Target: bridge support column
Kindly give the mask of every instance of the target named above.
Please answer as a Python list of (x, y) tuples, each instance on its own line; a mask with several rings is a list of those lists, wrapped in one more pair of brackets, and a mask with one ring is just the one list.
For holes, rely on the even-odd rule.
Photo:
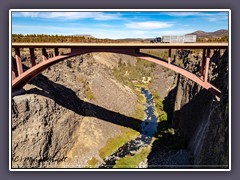
[(205, 57), (206, 53), (206, 49), (203, 49), (203, 55), (201, 65), (201, 79), (204, 80), (204, 72), (206, 61), (206, 55)]
[(207, 54), (205, 68), (204, 82), (207, 82), (208, 80), (209, 65), (210, 63), (210, 49), (207, 49)]
[(22, 60), (21, 62), (20, 52), (19, 48), (15, 48), (15, 57), (17, 66), (18, 76), (23, 73)]
[(54, 52), (55, 56), (58, 56), (59, 55), (59, 51), (58, 48), (54, 48)]
[(171, 48), (169, 48), (169, 49), (168, 53), (169, 51), (168, 56), (168, 64), (172, 63), (171, 62)]
[(42, 55), (43, 61), (46, 61), (48, 58), (47, 51), (46, 53), (46, 48), (42, 48)]
[(32, 67), (36, 65), (34, 53), (34, 48), (30, 48), (29, 51), (30, 49), (31, 62)]

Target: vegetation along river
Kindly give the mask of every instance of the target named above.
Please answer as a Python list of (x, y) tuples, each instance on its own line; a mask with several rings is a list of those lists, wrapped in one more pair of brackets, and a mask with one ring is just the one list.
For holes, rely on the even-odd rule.
[(101, 165), (100, 168), (113, 168), (116, 163), (116, 161), (127, 156), (133, 156), (137, 153), (138, 153), (141, 148), (150, 146), (150, 144), (154, 135), (157, 130), (157, 118), (155, 114), (154, 113), (154, 108), (153, 104), (152, 95), (150, 91), (146, 89), (142, 88), (141, 93), (145, 96), (146, 100), (145, 109), (146, 118), (144, 120), (141, 125), (141, 135), (140, 135), (136, 138), (128, 142), (117, 150), (116, 152), (109, 156), (105, 159), (105, 164)]

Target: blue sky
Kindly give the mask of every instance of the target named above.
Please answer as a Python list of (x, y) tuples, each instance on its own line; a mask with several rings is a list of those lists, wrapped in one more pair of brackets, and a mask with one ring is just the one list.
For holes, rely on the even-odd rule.
[(47, 34), (70, 35), (77, 35), (88, 34), (98, 38), (110, 38), (114, 39), (123, 38), (151, 38), (164, 35), (180, 35), (190, 33), (199, 30), (210, 32), (222, 29), (228, 29), (228, 12), (212, 12), (208, 11), (200, 12), (139, 12), (125, 12), (121, 11), (117, 12), (67, 12), (42, 12), (33, 11), (29, 12), (12, 12), (12, 33), (17, 34)]

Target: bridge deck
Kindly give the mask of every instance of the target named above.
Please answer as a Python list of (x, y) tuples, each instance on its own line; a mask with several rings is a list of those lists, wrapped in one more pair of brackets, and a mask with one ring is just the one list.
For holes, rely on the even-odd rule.
[(82, 47), (93, 48), (104, 48), (108, 47), (115, 48), (128, 48), (149, 49), (166, 49), (173, 48), (171, 49), (178, 48), (199, 49), (209, 48), (212, 49), (224, 49), (228, 47), (228, 43), (12, 43), (12, 47), (15, 48), (44, 48), (42, 47), (49, 48), (57, 48), (55, 47), (62, 48)]

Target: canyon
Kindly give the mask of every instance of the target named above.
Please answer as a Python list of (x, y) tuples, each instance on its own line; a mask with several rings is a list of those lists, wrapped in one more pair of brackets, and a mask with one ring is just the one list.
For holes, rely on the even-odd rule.
[[(211, 93), (184, 77), (158, 65), (145, 64), (134, 57), (119, 54), (105, 53), (92, 53), (70, 58), (52, 66), (33, 79), (18, 93), (13, 92), (12, 103), (12, 168), (103, 168), (109, 158), (122, 147), (142, 134), (141, 125), (147, 116), (146, 107), (146, 99), (137, 86), (131, 84), (145, 86), (153, 96), (157, 93), (161, 99), (163, 110), (167, 114), (167, 119), (158, 122), (156, 132), (150, 135), (154, 140), (148, 145), (127, 153), (127, 157), (116, 158), (115, 169), (126, 162), (134, 162), (130, 168), (229, 168), (229, 139), (228, 78), (228, 52), (215, 51), (212, 55), (209, 80), (223, 92), (218, 102)], [(188, 63), (182, 65), (190, 71), (196, 71), (197, 65), (194, 55), (189, 54)], [(130, 74), (136, 71), (121, 71), (129, 68), (143, 70), (143, 72), (135, 76), (139, 79), (131, 79)], [(30, 64), (28, 54), (22, 56), (24, 63), (24, 68), (28, 68)], [(157, 111), (155, 100), (152, 107)], [(137, 157), (140, 153), (141, 158)]]

